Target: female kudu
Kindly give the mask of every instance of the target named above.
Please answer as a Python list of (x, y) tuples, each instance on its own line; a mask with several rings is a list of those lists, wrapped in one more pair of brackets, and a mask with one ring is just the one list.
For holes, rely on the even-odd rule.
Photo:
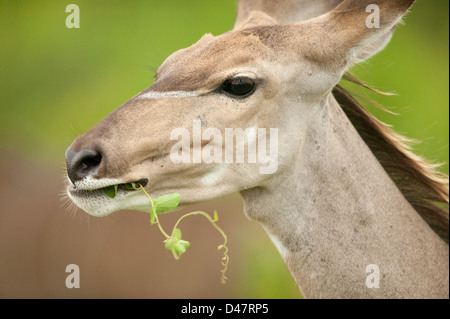
[[(113, 185), (139, 181), (155, 196), (179, 191), (184, 205), (215, 198), (234, 192), (241, 192), (248, 218), (259, 221), (272, 239), (305, 297), (367, 298), (449, 297), (448, 212), (435, 202), (448, 204), (448, 180), (434, 171), (433, 167), (407, 151), (401, 139), (372, 116), (338, 83), (350, 66), (371, 57), (388, 43), (395, 27), (415, 0), (240, 0), (235, 29), (220, 36), (205, 35), (195, 45), (174, 53), (158, 68), (155, 83), (114, 111), (89, 131), (76, 139), (66, 152), (70, 198), (82, 209), (94, 216), (104, 216), (120, 209), (148, 210), (149, 204), (144, 194), (120, 187), (115, 199), (108, 198), (101, 188)], [(272, 174), (262, 174), (255, 163), (171, 161), (171, 131), (179, 127), (193, 132), (199, 121), (204, 126), (223, 133), (228, 128), (249, 128), (247, 135), (255, 135), (259, 128), (277, 128), (277, 171)], [(380, 288), (366, 286), (366, 267), (372, 264), (379, 266)], [(379, 9), (379, 26), (368, 28), (367, 21), (369, 4)], [(192, 143), (187, 147), (200, 148), (206, 143)], [(245, 147), (249, 149), (253, 141), (247, 137)], [(209, 132), (210, 144), (217, 142)]]

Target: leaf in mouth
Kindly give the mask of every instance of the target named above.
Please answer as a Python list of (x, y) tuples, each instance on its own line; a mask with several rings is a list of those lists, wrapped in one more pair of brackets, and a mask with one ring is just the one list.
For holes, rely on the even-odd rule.
[[(105, 194), (112, 199), (116, 197), (118, 188), (119, 185), (111, 185), (113, 186), (105, 187), (104, 190)], [(140, 187), (135, 184), (137, 183), (128, 183), (126, 184), (120, 184), (123, 185), (124, 189), (129, 190), (136, 190)]]
[(134, 190), (138, 189), (140, 185), (138, 186), (137, 187), (136, 183), (126, 183), (128, 184), (124, 184), (124, 188), (127, 190)]
[(114, 185), (104, 188), (104, 191), (108, 197), (112, 198), (112, 199), (116, 197), (118, 186), (119, 185)]

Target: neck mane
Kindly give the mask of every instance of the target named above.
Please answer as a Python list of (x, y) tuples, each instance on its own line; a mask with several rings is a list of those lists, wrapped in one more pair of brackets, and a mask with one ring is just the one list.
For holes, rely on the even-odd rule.
[[(339, 85), (313, 110), (294, 164), (269, 181), (267, 185), (242, 191), (245, 211), (248, 217), (261, 223), (279, 251), (304, 297), (312, 298), (449, 298), (449, 260), (448, 235), (448, 212), (438, 204), (448, 204), (448, 192), (445, 177), (434, 171), (433, 166), (413, 155), (406, 148), (404, 139), (395, 134), (365, 110), (349, 92)], [(380, 274), (380, 288), (370, 288), (366, 284), (368, 265), (378, 265)]]
[[(361, 137), (368, 146), (387, 173), (408, 201), (420, 215), (443, 240), (449, 243), (449, 213), (448, 209), (449, 199), (449, 191), (448, 176), (436, 171), (437, 165), (429, 163), (420, 157), (412, 153), (408, 144), (411, 140), (396, 133), (368, 112), (351, 93), (340, 85), (336, 85), (333, 91), (335, 98)], [(366, 85), (349, 73), (343, 78), (351, 82), (377, 92)]]

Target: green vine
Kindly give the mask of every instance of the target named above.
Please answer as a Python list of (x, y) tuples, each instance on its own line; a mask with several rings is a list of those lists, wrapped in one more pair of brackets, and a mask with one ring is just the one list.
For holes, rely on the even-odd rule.
[[(224, 232), (217, 224), (219, 218), (217, 213), (215, 210), (213, 219), (209, 214), (202, 211), (197, 211), (185, 214), (178, 219), (173, 228), (170, 235), (164, 230), (159, 220), (158, 215), (170, 212), (177, 208), (181, 199), (181, 195), (177, 193), (161, 196), (153, 200), (142, 185), (134, 183), (124, 184), (124, 188), (128, 190), (142, 190), (149, 199), (151, 205), (150, 218), (151, 225), (158, 225), (159, 230), (166, 239), (164, 240), (165, 248), (171, 251), (175, 260), (178, 260), (190, 245), (190, 242), (183, 240), (181, 231), (178, 227), (181, 221), (189, 216), (200, 215), (207, 219), (216, 230), (220, 233), (224, 240), (223, 244), (218, 246), (218, 250), (223, 250), (221, 277), (221, 282), (225, 284), (227, 279), (226, 274), (228, 268), (229, 260), (227, 242), (227, 237)], [(116, 185), (105, 188), (105, 192), (109, 197), (114, 198), (117, 192), (118, 186)]]

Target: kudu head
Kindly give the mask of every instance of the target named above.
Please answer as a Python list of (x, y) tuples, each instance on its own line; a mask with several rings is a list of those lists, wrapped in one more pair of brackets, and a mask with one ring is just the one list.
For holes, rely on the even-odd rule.
[[(67, 169), (69, 179), (68, 194), (75, 204), (93, 216), (103, 216), (121, 209), (149, 210), (148, 200), (143, 193), (124, 189), (121, 184), (139, 181), (152, 194), (159, 195), (176, 192), (181, 194), (182, 205), (207, 200), (253, 187), (269, 187), (275, 176), (289, 175), (289, 169), (300, 155), (299, 150), (309, 118), (316, 110), (324, 105), (332, 89), (351, 65), (366, 59), (384, 47), (402, 16), (414, 0), (285, 0), (281, 1), (243, 0), (239, 4), (238, 16), (234, 29), (220, 36), (205, 35), (191, 47), (175, 52), (158, 68), (154, 84), (119, 107), (85, 134), (77, 137), (66, 152)], [(226, 160), (227, 129), (243, 129), (243, 142), (239, 145), (246, 155), (258, 145), (257, 160), (238, 161), (239, 154), (233, 154)], [(119, 184), (117, 196), (113, 199), (106, 196), (102, 188)], [(258, 154), (267, 147), (273, 151), (265, 157)], [(205, 154), (214, 155), (213, 160), (204, 160)], [(368, 24), (378, 18), (379, 25)], [(265, 144), (274, 138), (273, 146)], [(260, 168), (271, 166), (265, 173)], [(236, 144), (239, 137), (235, 130)]]

